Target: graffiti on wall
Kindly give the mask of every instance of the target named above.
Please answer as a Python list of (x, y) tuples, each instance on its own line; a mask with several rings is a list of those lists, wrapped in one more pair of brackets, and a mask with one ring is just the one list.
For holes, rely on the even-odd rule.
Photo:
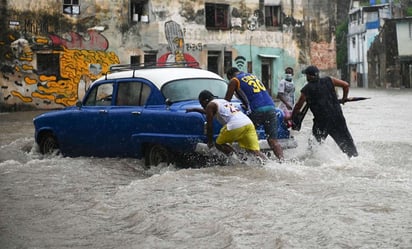
[(198, 67), (198, 63), (194, 57), (189, 54), (184, 52), (185, 45), (184, 41), (183, 32), (179, 24), (173, 21), (167, 21), (165, 24), (165, 34), (169, 47), (169, 52), (159, 57), (158, 64), (169, 63), (188, 63), (192, 66)]
[(93, 30), (89, 30), (86, 34), (79, 34), (74, 32), (70, 32), (61, 36), (51, 34), (47, 37), (32, 37), (29, 39), (20, 38), (15, 40), (11, 34), (9, 37), (10, 43), (0, 43), (4, 46), (9, 46), (3, 55), (1, 67), (1, 78), (0, 103), (9, 104), (24, 104), (33, 105), (37, 108), (41, 108), (50, 109), (74, 105), (84, 94), (91, 82), (101, 76), (108, 71), (111, 64), (119, 64), (119, 57), (113, 52), (107, 52), (108, 46), (108, 41), (103, 35)]
[(247, 62), (245, 57), (243, 56), (237, 56), (234, 61), (236, 66), (239, 70), (244, 71), (246, 72), (247, 70)]

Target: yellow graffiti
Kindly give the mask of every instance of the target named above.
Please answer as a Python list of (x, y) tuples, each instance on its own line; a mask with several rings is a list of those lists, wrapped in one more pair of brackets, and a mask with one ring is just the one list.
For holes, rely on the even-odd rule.
[(21, 61), (32, 61), (33, 58), (31, 56), (27, 57), (22, 57), (24, 56), (17, 58)]
[(35, 79), (31, 79), (31, 78), (27, 76), (23, 78), (25, 79), (24, 80), (26, 84), (31, 85), (38, 83), (37, 82), (37, 80)]
[(47, 44), (49, 40), (47, 38), (43, 37), (36, 37), (35, 40), (36, 43), (41, 44)]
[(47, 81), (54, 81), (56, 80), (56, 76), (52, 76), (40, 75), (39, 77), (40, 81), (44, 82)]
[(27, 64), (23, 64), (22, 66), (23, 70), (27, 71), (28, 70), (32, 70), (33, 68), (33, 66)]
[[(74, 105), (78, 100), (78, 84), (83, 76), (87, 76), (89, 79), (94, 80), (100, 77), (105, 73), (108, 72), (111, 64), (119, 64), (120, 60), (114, 52), (95, 51), (85, 50), (77, 50), (65, 49), (60, 55), (60, 64), (61, 80), (56, 81), (57, 77), (53, 76), (40, 75), (39, 80), (44, 83), (38, 87), (38, 92), (33, 92), (32, 96), (36, 98), (47, 99), (59, 104), (66, 106)], [(100, 64), (102, 69), (99, 75), (95, 75), (89, 71), (90, 64)]]
[(11, 91), (11, 94), (16, 97), (20, 98), (22, 101), (27, 103), (28, 102), (32, 102), (32, 98), (24, 96), (19, 92), (15, 91)]
[(54, 99), (56, 98), (52, 95), (43, 95), (38, 92), (34, 92), (30, 95), (33, 95), (31, 96), (35, 98), (46, 99), (52, 101), (56, 100)]

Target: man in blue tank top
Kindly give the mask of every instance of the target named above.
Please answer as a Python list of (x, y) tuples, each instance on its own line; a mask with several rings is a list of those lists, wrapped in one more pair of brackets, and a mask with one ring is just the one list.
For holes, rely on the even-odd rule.
[(282, 148), (277, 140), (277, 119), (275, 111), (275, 105), (273, 100), (267, 91), (266, 88), (260, 80), (253, 74), (243, 72), (234, 67), (227, 71), (227, 77), (229, 81), (228, 88), (225, 97), (226, 101), (231, 101), (234, 94), (241, 100), (246, 109), (250, 111), (249, 117), (253, 122), (255, 126), (263, 125), (267, 138), (268, 143), (276, 156), (280, 160), (284, 160)]
[[(292, 112), (292, 117), (298, 114), (301, 108), (306, 101), (314, 117), (313, 122), (312, 133), (318, 142), (326, 139), (329, 134), (332, 137), (342, 151), (350, 157), (355, 157), (359, 155), (351, 135), (348, 129), (340, 104), (344, 104), (346, 102), (349, 90), (349, 84), (342, 80), (331, 77), (327, 77), (319, 78), (319, 69), (315, 66), (309, 66), (302, 72), (306, 74), (306, 78), (308, 82), (301, 90), (301, 95), (296, 103)], [(341, 87), (343, 91), (342, 101), (339, 101), (334, 87)]]

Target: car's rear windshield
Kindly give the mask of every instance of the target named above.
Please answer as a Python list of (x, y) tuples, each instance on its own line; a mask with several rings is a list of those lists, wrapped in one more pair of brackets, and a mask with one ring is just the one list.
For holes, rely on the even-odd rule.
[(227, 84), (224, 80), (214, 79), (195, 79), (183, 79), (170, 82), (164, 85), (161, 90), (166, 99), (169, 99), (171, 102), (175, 102), (187, 100), (197, 100), (200, 92), (204, 90), (208, 90), (212, 93), (219, 98), (224, 98), (227, 88)]

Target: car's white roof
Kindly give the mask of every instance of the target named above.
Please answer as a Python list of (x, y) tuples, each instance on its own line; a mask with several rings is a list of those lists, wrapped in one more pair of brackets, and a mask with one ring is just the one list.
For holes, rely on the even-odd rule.
[(112, 79), (137, 78), (145, 78), (153, 83), (159, 88), (165, 83), (171, 81), (180, 79), (193, 78), (207, 78), (223, 80), (223, 78), (213, 72), (202, 69), (194, 68), (166, 67), (168, 68), (158, 68), (142, 69), (122, 71), (111, 73), (101, 77), (94, 82), (96, 82), (107, 79)]

